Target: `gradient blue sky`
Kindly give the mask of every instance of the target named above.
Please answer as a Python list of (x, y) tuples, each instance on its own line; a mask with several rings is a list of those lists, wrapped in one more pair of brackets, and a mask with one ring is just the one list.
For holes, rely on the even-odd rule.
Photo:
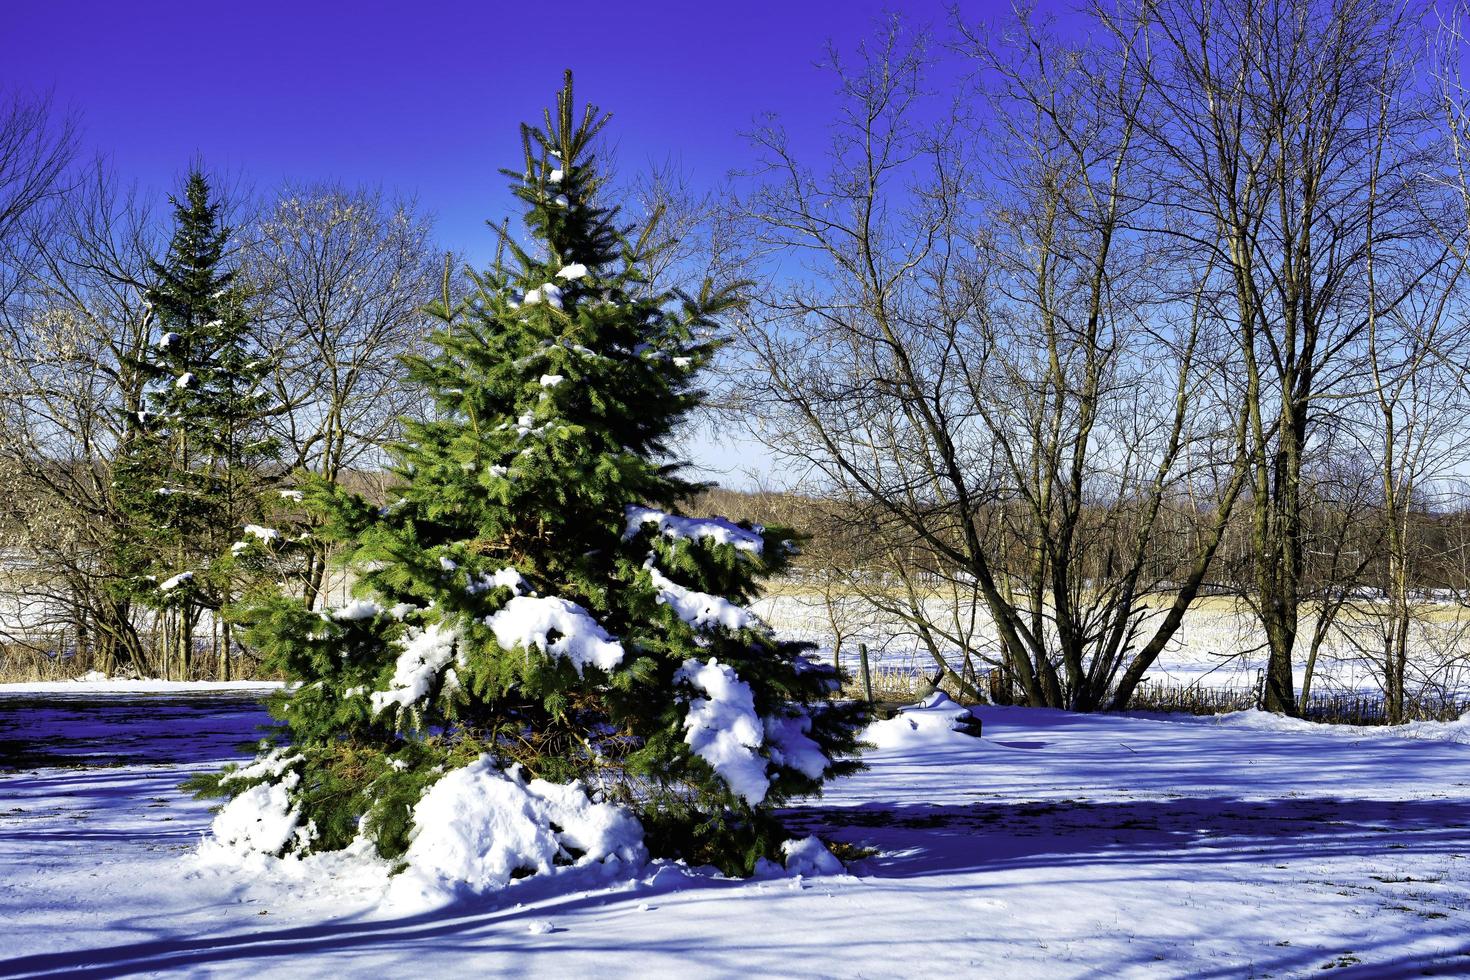
[[(222, 4), (155, 0), (6, 0), (0, 22), (0, 84), (52, 92), (58, 104), (79, 113), (85, 148), (110, 155), (120, 175), (156, 192), (173, 188), (192, 160), (265, 193), (292, 179), (341, 179), (412, 196), (435, 218), (439, 241), (478, 262), (488, 258), (494, 242), (483, 221), (502, 217), (510, 205), (498, 168), (519, 163), (518, 124), (540, 115), (568, 66), (576, 72), (579, 94), (615, 114), (610, 133), (621, 169), (673, 162), (697, 186), (710, 186), (753, 159), (742, 133), (765, 111), (779, 114), (797, 146), (821, 152), (834, 98), (833, 76), (817, 67), (831, 41), (847, 51), (878, 28), (886, 11), (900, 10), (915, 26), (943, 26), (948, 0), (909, 0), (642, 2), (337, 2), (258, 0)], [(690, 448), (708, 475), (730, 484), (749, 484), (742, 468), (769, 466), (754, 443), (699, 437)], [(976, 2), (969, 16), (983, 16), (991, 4)]]
[(112, 155), (121, 174), (158, 189), (171, 185), (197, 154), (214, 170), (245, 178), (264, 191), (288, 178), (338, 178), (411, 194), (435, 216), (444, 244), (477, 255), (489, 250), (483, 222), (506, 209), (498, 168), (518, 162), (517, 125), (547, 104), (566, 66), (575, 69), (580, 93), (616, 115), (612, 132), (622, 167), (673, 160), (698, 184), (712, 183), (751, 157), (741, 133), (761, 111), (778, 111), (799, 139), (821, 143), (833, 85), (815, 65), (829, 39), (847, 48), (872, 31), (884, 11), (901, 8), (919, 22), (942, 24), (946, 15), (941, 0), (812, 2), (531, 2), (240, 2), (225, 4), (155, 0), (9, 0), (0, 23), (0, 81), (55, 93), (58, 102), (80, 112), (87, 146)]

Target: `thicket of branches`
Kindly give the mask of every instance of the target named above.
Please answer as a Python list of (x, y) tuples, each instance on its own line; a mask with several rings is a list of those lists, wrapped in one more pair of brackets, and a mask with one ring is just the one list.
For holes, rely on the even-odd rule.
[(852, 61), (831, 61), (842, 99), (829, 152), (806, 158), (774, 123), (755, 133), (762, 162), (730, 209), (752, 268), (786, 262), (738, 328), (744, 372), (736, 393), (811, 497), (822, 500), (848, 544), (825, 571), (871, 608), (911, 630), (958, 684), (972, 660), (993, 667), (1003, 691), (1029, 704), (1088, 710), (1124, 707), (1203, 592), (1231, 591), (1251, 605), (1266, 647), (1265, 706), (1290, 713), (1301, 705), (1292, 670), (1315, 657), (1328, 630), (1350, 616), (1367, 626), (1391, 718), (1403, 717), (1412, 620), (1424, 613), (1426, 589), (1461, 595), (1467, 389), (1465, 95), (1453, 70), (1461, 48), (1453, 28), (1379, 0), (1161, 0), (1145, 4), (1093, 5), (1063, 31), (1028, 9), (996, 24), (957, 20), (937, 34), (911, 33), (896, 20)]
[[(149, 399), (146, 363), (163, 327), (149, 299), (171, 231), (164, 193), (146, 194), (124, 183), (105, 162), (76, 163), (77, 128), (44, 102), (15, 96), (0, 124), (0, 406), (0, 646), (36, 652), (38, 665), (63, 652), (96, 669), (168, 676), (229, 666), (230, 656), (244, 653), (214, 621), (203, 638), (213, 654), (190, 667), (192, 650), (164, 655), (165, 616), (129, 601), (127, 585), (139, 561), (119, 561), (118, 540), (152, 540), (123, 498), (116, 467)], [(263, 476), (289, 486), (291, 474), (307, 470), (334, 480), (362, 480), (406, 409), (397, 358), (420, 345), (425, 331), (421, 309), (444, 288), (446, 258), (432, 243), (428, 222), (411, 205), (373, 190), (323, 184), (288, 187), (269, 200), (238, 193), (223, 200), (222, 220), (233, 229), (221, 266), (245, 300), (249, 347), (265, 366), (260, 424), (278, 442), (282, 456)], [(315, 596), (322, 588), (328, 554), (314, 545), (276, 573), (282, 584)], [(240, 538), (241, 527), (214, 532)]]

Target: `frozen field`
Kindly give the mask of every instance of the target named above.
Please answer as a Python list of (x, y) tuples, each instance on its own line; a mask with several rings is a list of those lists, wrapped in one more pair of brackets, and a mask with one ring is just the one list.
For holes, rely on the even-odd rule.
[(376, 910), (381, 881), (277, 871), (252, 879), (200, 866), (193, 853), (211, 814), (176, 788), (184, 776), (234, 756), (264, 717), (249, 691), (118, 693), (74, 691), (0, 694), (0, 976), (109, 976), (183, 973), (208, 976), (441, 975), (468, 970), (486, 976), (973, 976), (1044, 977), (1317, 975), (1324, 967), (1371, 977), (1470, 974), (1470, 721), (1389, 731), (1313, 727), (1250, 713), (1216, 719), (1089, 717), (1025, 709), (982, 708), (984, 739), (955, 734), (935, 715), (880, 724), (869, 768), (790, 816), (800, 829), (874, 850), (842, 876), (736, 881), (672, 864), (655, 864), (613, 880), (566, 873), (514, 884), (497, 898), (405, 918)]

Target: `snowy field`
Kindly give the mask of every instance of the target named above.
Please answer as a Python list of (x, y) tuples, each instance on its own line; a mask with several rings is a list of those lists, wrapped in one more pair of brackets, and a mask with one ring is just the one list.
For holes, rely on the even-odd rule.
[[(1257, 685), (1268, 656), (1258, 620), (1245, 609), (1224, 598), (1200, 599), (1186, 614), (1181, 628), (1146, 676), (1151, 681), (1167, 685), (1249, 690)], [(1470, 697), (1470, 620), (1460, 608), (1442, 603), (1410, 626), (1412, 658), (1407, 672), (1410, 688)], [(1341, 616), (1341, 628), (1333, 628), (1324, 640), (1314, 671), (1312, 689), (1319, 693), (1380, 692), (1381, 669), (1373, 659), (1383, 644), (1366, 615), (1373, 607), (1365, 603), (1356, 613)], [(855, 599), (837, 599), (836, 615), (849, 635), (843, 647), (843, 667), (856, 671), (858, 642), (868, 643), (874, 669), (915, 676), (934, 674), (933, 657), (900, 622), (867, 613)], [(753, 608), (784, 635), (817, 643), (819, 659), (831, 660), (833, 628), (827, 624), (828, 608), (820, 593), (790, 590), (762, 598)], [(984, 611), (975, 612), (974, 648), (991, 651), (997, 648), (993, 629)], [(1294, 689), (1300, 691), (1305, 674), (1305, 657), (1312, 621), (1305, 615), (1294, 673)], [(942, 603), (930, 603), (930, 614), (940, 622), (949, 623), (954, 612)], [(956, 669), (963, 660), (960, 650), (944, 651)]]
[(493, 898), (407, 916), (379, 909), (380, 880), (278, 870), (254, 880), (203, 865), (194, 852), (210, 821), (209, 806), (179, 793), (180, 779), (239, 755), (264, 715), (250, 690), (141, 692), (93, 686), (64, 693), (13, 688), (0, 694), (0, 976), (450, 974), (533, 976), (1307, 976), (1329, 967), (1366, 977), (1470, 974), (1470, 722), (1372, 730), (1316, 727), (1248, 713), (1216, 719), (1071, 716), (1049, 711), (981, 707), (982, 740), (955, 733), (938, 711), (898, 718), (873, 728), (869, 770), (833, 785), (825, 798), (790, 813), (796, 828), (873, 851), (843, 875), (739, 881), (664, 862), (610, 877), (591, 867), (518, 882)]
[[(1248, 691), (1257, 685), (1267, 660), (1258, 621), (1249, 612), (1222, 598), (1201, 600), (1186, 613), (1183, 627), (1147, 675), (1148, 680), (1170, 686), (1197, 686)], [(1470, 698), (1470, 615), (1449, 603), (1440, 603), (1438, 608), (1411, 625), (1410, 689)], [(903, 624), (867, 613), (854, 599), (839, 599), (836, 613), (848, 635), (843, 647), (842, 666), (856, 673), (858, 642), (868, 643), (874, 670), (887, 673), (890, 679), (930, 676), (936, 669), (929, 653)], [(1316, 665), (1311, 688), (1318, 693), (1379, 692), (1381, 668), (1372, 660), (1382, 643), (1362, 614), (1342, 617), (1342, 627), (1329, 631)], [(822, 596), (793, 580), (785, 588), (754, 603), (753, 610), (786, 637), (817, 643), (817, 659), (831, 661), (833, 631)], [(58, 614), (47, 601), (0, 587), (0, 631), (45, 637), (44, 625)], [(327, 605), (342, 606), (352, 602), (350, 581), (339, 574), (328, 583)], [(993, 649), (995, 640), (984, 613), (977, 616), (974, 640), (976, 649)], [(1305, 675), (1306, 632), (1299, 646), (1294, 685), (1299, 692)], [(945, 651), (956, 668), (963, 661), (960, 650)], [(942, 620), (951, 613), (936, 602), (932, 612)], [(210, 622), (207, 612), (201, 621), (201, 633), (207, 632)]]

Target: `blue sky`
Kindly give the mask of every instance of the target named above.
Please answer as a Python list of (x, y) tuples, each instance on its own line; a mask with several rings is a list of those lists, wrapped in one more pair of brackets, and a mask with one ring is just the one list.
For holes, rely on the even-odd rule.
[[(622, 170), (672, 163), (697, 187), (713, 185), (754, 158), (743, 133), (761, 113), (778, 113), (797, 146), (816, 156), (825, 147), (835, 88), (831, 74), (817, 66), (830, 42), (847, 51), (876, 31), (887, 11), (899, 11), (916, 26), (942, 27), (947, 19), (945, 0), (812, 2), (765, 0), (720, 3), (614, 2), (334, 2), (264, 0), (227, 4), (147, 0), (9, 0), (0, 23), (0, 82), (53, 93), (58, 104), (78, 112), (87, 151), (109, 154), (121, 176), (158, 193), (175, 187), (192, 160), (267, 194), (287, 180), (335, 179), (412, 196), (435, 218), (439, 241), (479, 262), (489, 257), (494, 241), (483, 222), (503, 217), (511, 203), (498, 168), (519, 163), (518, 124), (539, 115), (571, 67), (581, 96), (615, 114), (609, 132)], [(699, 435), (690, 448), (708, 476), (736, 486), (751, 482), (741, 471), (769, 467), (757, 445)], [(969, 16), (988, 14), (988, 4), (975, 3)]]
[[(0, 30), (5, 59), (0, 80), (54, 93), (58, 102), (80, 112), (88, 147), (112, 155), (121, 173), (154, 188), (170, 187), (197, 154), (211, 170), (246, 178), (263, 192), (287, 178), (331, 178), (368, 183), (415, 196), (435, 217), (444, 243), (474, 256), (489, 253), (483, 221), (504, 213), (506, 202), (497, 168), (518, 163), (517, 125), (547, 104), (565, 67), (575, 69), (580, 93), (615, 114), (612, 136), (623, 168), (673, 161), (697, 184), (713, 183), (751, 158), (742, 133), (759, 112), (778, 111), (800, 141), (820, 146), (834, 85), (816, 65), (829, 39), (847, 48), (871, 32), (890, 4), (864, 0), (824, 3), (762, 1), (714, 4), (657, 2), (328, 2), (264, 0), (227, 4), (149, 0), (10, 0)], [(920, 1), (899, 5), (918, 22), (943, 23), (944, 3)]]

